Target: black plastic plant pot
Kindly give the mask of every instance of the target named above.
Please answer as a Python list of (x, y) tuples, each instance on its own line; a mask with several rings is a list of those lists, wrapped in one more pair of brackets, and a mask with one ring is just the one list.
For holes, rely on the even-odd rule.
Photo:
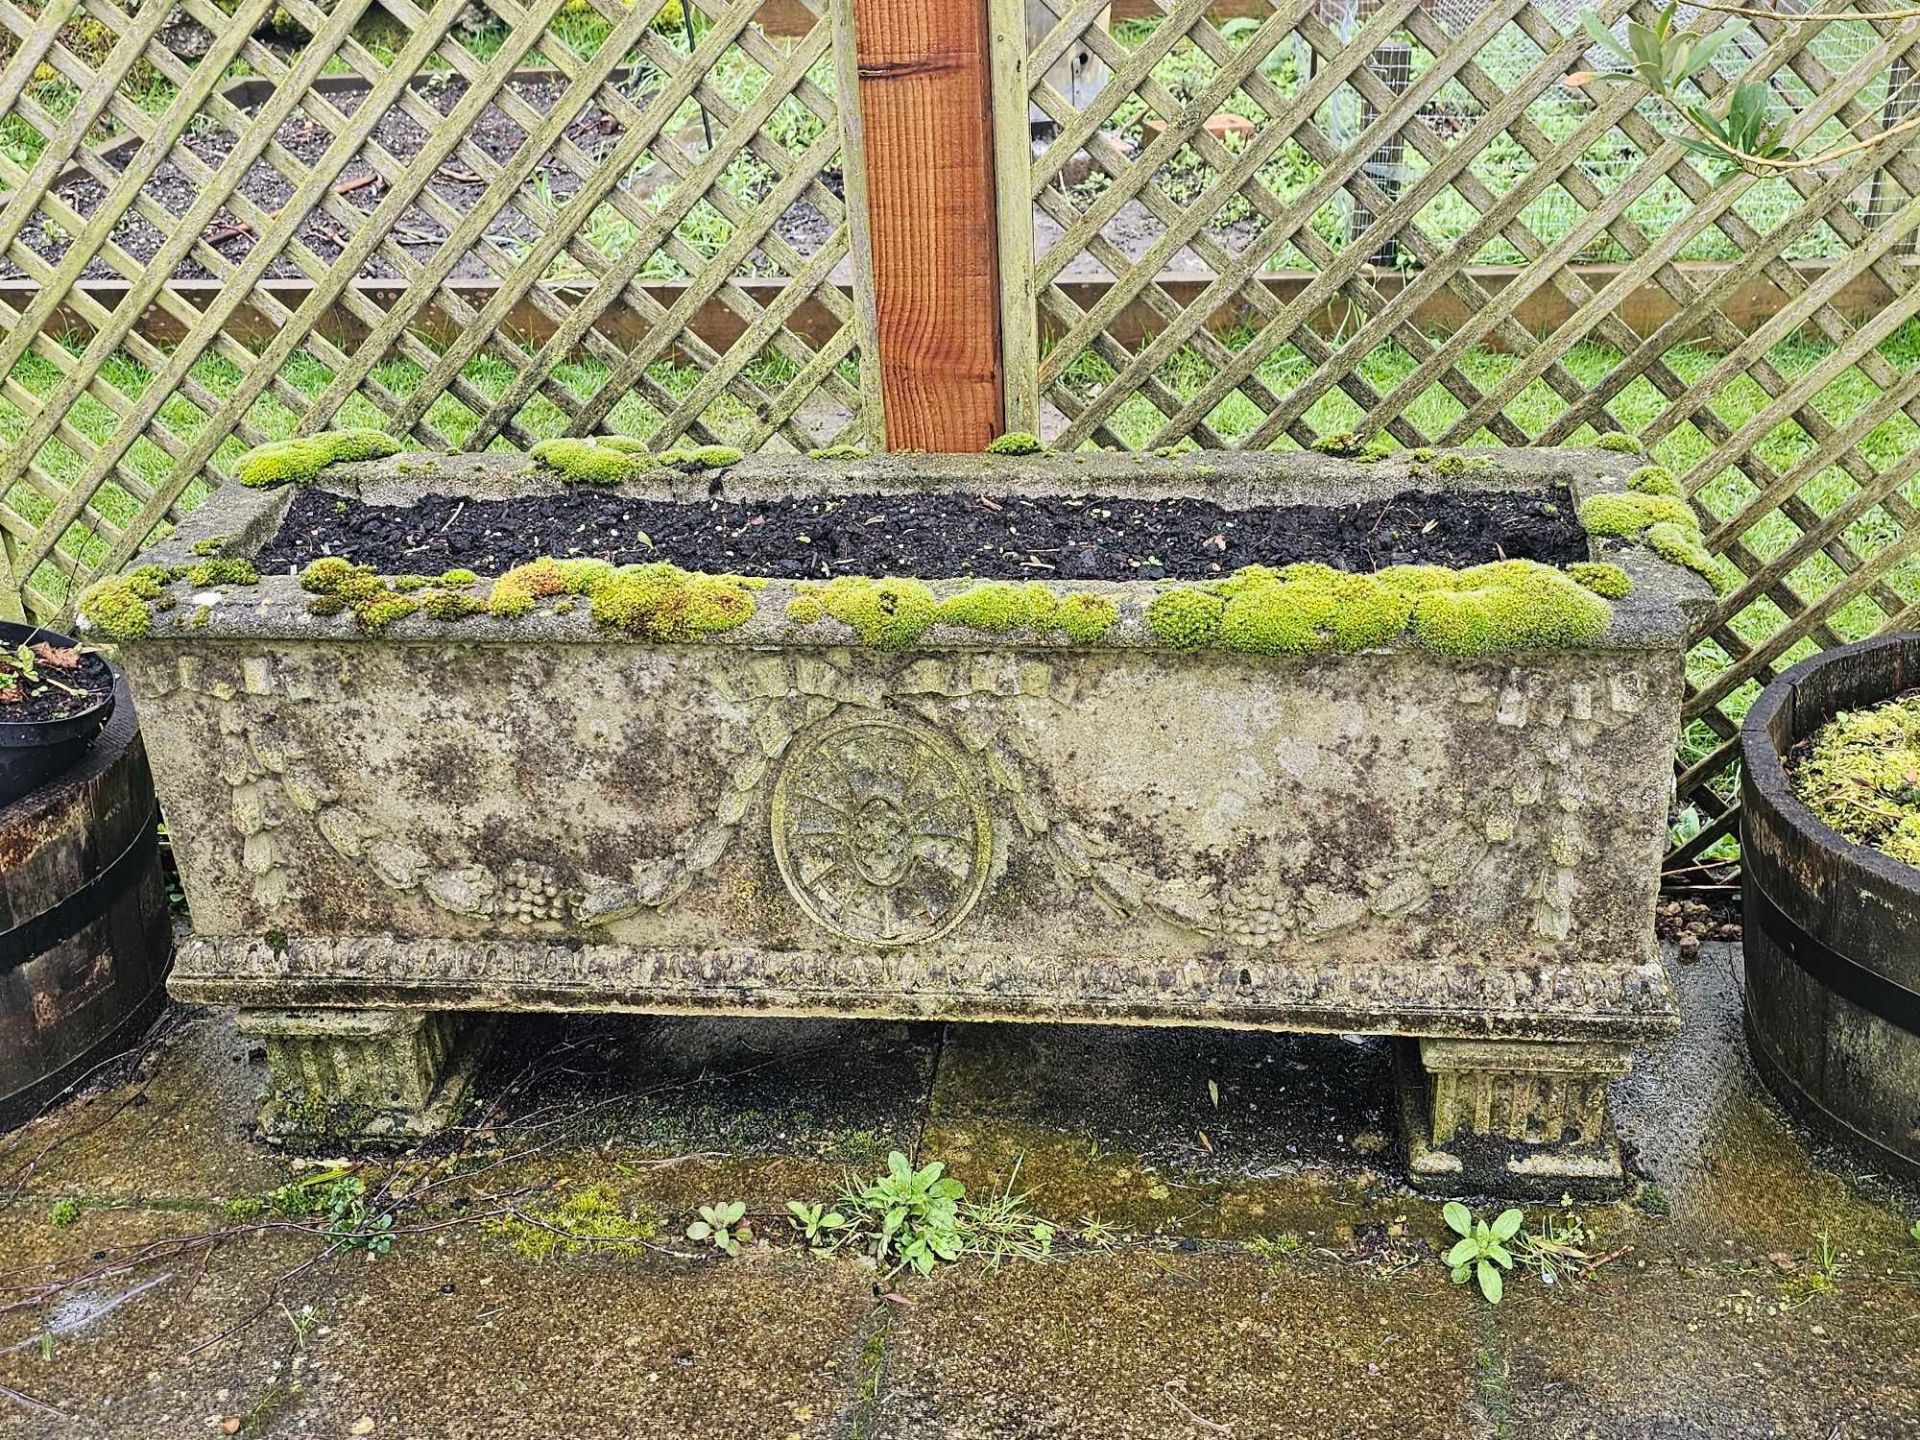
[[(115, 702), (113, 689), (86, 710), (59, 719), (36, 722), (0, 721), (0, 807), (11, 804), (69, 769), (83, 757), (113, 713)], [(46, 642), (62, 649), (77, 644), (72, 637), (28, 624), (0, 621), (0, 644), (10, 649), (25, 643)]]
[(1872, 1156), (1877, 1166), (1920, 1178), (1920, 870), (1869, 846), (1854, 843), (1824, 824), (1792, 792), (1786, 763), (1794, 748), (1842, 711), (1865, 708), (1920, 687), (1920, 633), (1904, 633), (1847, 646), (1806, 661), (1773, 680), (1742, 724), (1742, 845), (1747, 1034), (1756, 1067), (1773, 1092), (1793, 1110)]

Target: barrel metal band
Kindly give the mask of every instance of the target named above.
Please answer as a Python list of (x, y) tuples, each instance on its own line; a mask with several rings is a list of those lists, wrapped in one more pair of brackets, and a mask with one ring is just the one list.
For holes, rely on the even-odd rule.
[(1809, 934), (1775, 904), (1749, 870), (1746, 876), (1749, 921), (1819, 985), (1896, 1028), (1920, 1038), (1920, 994), (1842, 954)]
[(123, 851), (94, 877), (50, 909), (0, 935), (0, 975), (12, 971), (72, 937), (110, 909), (126, 890), (140, 881), (157, 855), (160, 814), (156, 803)]

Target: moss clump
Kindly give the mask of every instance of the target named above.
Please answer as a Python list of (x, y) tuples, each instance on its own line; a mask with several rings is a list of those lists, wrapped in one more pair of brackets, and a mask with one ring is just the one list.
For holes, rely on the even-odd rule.
[(1662, 559), (1690, 570), (1708, 579), (1719, 590), (1721, 582), (1710, 552), (1706, 549), (1699, 526), (1662, 522), (1649, 527), (1641, 537)]
[(1618, 600), (1626, 597), (1631, 592), (1632, 582), (1625, 570), (1615, 564), (1600, 562), (1576, 562), (1565, 566), (1568, 576), (1587, 589), (1608, 600)]
[(1024, 456), (1044, 453), (1047, 448), (1039, 438), (1030, 432), (1011, 431), (994, 438), (985, 448), (985, 453), (1000, 456)]
[(1597, 448), (1618, 453), (1635, 454), (1642, 453), (1642, 445), (1638, 439), (1626, 433), (1614, 431), (1599, 435), (1594, 443)]
[(287, 483), (305, 483), (333, 463), (381, 458), (400, 452), (401, 442), (382, 432), (368, 428), (331, 431), (267, 443), (245, 454), (236, 465), (236, 477), (242, 485), (258, 488)]
[(558, 473), (564, 482), (591, 485), (616, 485), (656, 467), (660, 462), (646, 452), (642, 442), (619, 436), (601, 437), (569, 437), (544, 440), (534, 445), (529, 453), (536, 462)]
[(1436, 477), (1451, 478), (1489, 471), (1493, 468), (1492, 460), (1485, 456), (1450, 453), (1439, 457), (1432, 463)]
[(404, 574), (390, 577), (389, 582), (390, 587), (399, 593), (409, 593), (423, 590), (436, 583), (432, 577), (416, 574)]
[(531, 1207), (488, 1223), (489, 1233), (509, 1241), (513, 1249), (524, 1258), (538, 1261), (579, 1256), (602, 1246), (642, 1244), (659, 1233), (660, 1221), (656, 1213), (643, 1207), (630, 1211), (622, 1207), (610, 1188), (598, 1185), (575, 1189), (551, 1206)]
[(436, 589), (426, 590), (419, 598), (420, 609), (433, 618), (445, 622), (452, 622), (488, 612), (487, 601), (460, 590)]
[(736, 628), (754, 614), (753, 582), (737, 576), (691, 573), (664, 562), (624, 568), (596, 580), (590, 587), (592, 616), (597, 623), (648, 639), (671, 641), (690, 641)]
[(1630, 491), (1649, 495), (1666, 496), (1684, 500), (1685, 492), (1678, 480), (1664, 467), (1656, 465), (1647, 465), (1634, 470), (1626, 482)]
[(1218, 643), (1229, 648), (1260, 654), (1312, 654), (1333, 651), (1353, 652), (1386, 642), (1405, 629), (1415, 603), (1412, 596), (1371, 576), (1345, 573), (1320, 564), (1298, 564), (1275, 570), (1265, 567), (1247, 567), (1213, 588), (1227, 600), (1220, 621)]
[(1086, 592), (1076, 592), (1068, 594), (1060, 603), (1057, 620), (1060, 629), (1069, 640), (1077, 644), (1094, 644), (1106, 638), (1118, 620), (1118, 604), (1109, 597)]
[(724, 468), (740, 463), (744, 457), (743, 452), (736, 447), (720, 445), (704, 445), (690, 448), (680, 448), (661, 453), (658, 458), (661, 464), (686, 471)]
[(346, 607), (346, 601), (339, 594), (315, 594), (308, 599), (305, 607), (308, 614), (320, 617), (329, 617), (342, 613)]
[(1610, 604), (1558, 570), (1529, 561), (1502, 561), (1461, 571), (1455, 589), (1433, 589), (1420, 595), (1412, 612), (1411, 629), (1416, 640), (1427, 648), (1448, 656), (1471, 657), (1516, 650), (1566, 647), (1592, 643), (1605, 633), (1611, 620)]
[(603, 560), (588, 558), (559, 560), (543, 557), (508, 571), (494, 582), (486, 606), (493, 614), (506, 618), (517, 618), (531, 612), (534, 600), (566, 594), (589, 594), (616, 574), (615, 567)]
[(1407, 632), (1428, 649), (1456, 657), (1593, 642), (1611, 621), (1611, 606), (1564, 573), (1531, 561), (1505, 561), (1457, 572), (1431, 566), (1396, 567), (1370, 575), (1351, 574), (1313, 563), (1279, 568), (1252, 566), (1207, 586), (1162, 592), (1147, 609), (1148, 628), (1169, 648), (1189, 650), (1211, 645), (1270, 656), (1349, 653), (1384, 644)]
[(1840, 713), (1817, 732), (1803, 753), (1789, 767), (1795, 794), (1824, 822), (1849, 840), (1873, 847), (1906, 864), (1920, 868), (1920, 690), (1868, 709)]
[(194, 542), (189, 548), (191, 553), (197, 556), (208, 557), (220, 555), (231, 536), (222, 536), (211, 537)]
[(804, 626), (815, 624), (826, 618), (826, 608), (817, 594), (801, 593), (790, 599), (786, 611), (786, 619), (790, 624)]
[(361, 568), (342, 557), (326, 556), (312, 562), (301, 572), (300, 583), (302, 588), (310, 593), (321, 594), (337, 593), (350, 578), (361, 572)]
[(1147, 627), (1162, 643), (1175, 650), (1195, 650), (1214, 643), (1219, 638), (1226, 602), (1217, 595), (1201, 590), (1183, 588), (1160, 593), (1148, 606), (1146, 616)]
[(1022, 583), (996, 581), (975, 586), (940, 603), (937, 618), (943, 622), (968, 626), (994, 633), (1003, 633), (1024, 628), (1038, 635), (1053, 628), (1060, 604), (1059, 598), (1045, 586), (1036, 582)]
[(256, 567), (248, 560), (236, 558), (213, 558), (188, 569), (185, 576), (189, 583), (200, 587), (222, 585), (254, 586), (259, 583), (260, 577)]
[(864, 460), (870, 457), (867, 449), (858, 445), (842, 443), (817, 448), (807, 451), (808, 458), (815, 460), (846, 461)]
[(1670, 523), (1698, 530), (1698, 522), (1692, 510), (1684, 500), (1670, 495), (1628, 492), (1592, 495), (1579, 507), (1578, 518), (1584, 529), (1590, 534), (1622, 538), (1637, 538), (1652, 525)]
[(152, 609), (148, 602), (158, 599), (167, 573), (159, 567), (144, 566), (124, 576), (113, 577), (97, 582), (83, 593), (76, 608), (87, 629), (113, 641), (137, 640), (150, 634), (152, 629)]
[(914, 644), (938, 617), (939, 607), (929, 587), (919, 580), (893, 578), (874, 580), (863, 577), (841, 576), (827, 583), (818, 594), (827, 613), (856, 631), (866, 643), (882, 649), (902, 649)]
[(1344, 431), (1320, 436), (1311, 443), (1310, 448), (1319, 454), (1339, 458), (1350, 458), (1360, 455), (1365, 447), (1362, 438), (1354, 432)]
[(446, 571), (439, 577), (441, 584), (449, 586), (469, 586), (475, 584), (480, 578), (477, 573), (469, 569), (455, 568)]
[(354, 607), (356, 622), (364, 632), (374, 635), (384, 634), (392, 623), (416, 612), (421, 608), (419, 601), (411, 597), (388, 592), (372, 598)]
[(72, 1197), (64, 1197), (55, 1201), (49, 1211), (49, 1222), (56, 1227), (67, 1227), (76, 1223), (80, 1218), (82, 1208), (79, 1200)]

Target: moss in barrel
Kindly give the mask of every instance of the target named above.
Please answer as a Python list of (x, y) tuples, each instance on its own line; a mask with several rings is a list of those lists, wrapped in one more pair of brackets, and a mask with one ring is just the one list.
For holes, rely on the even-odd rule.
[(1865, 709), (1920, 687), (1920, 633), (1905, 633), (1842, 647), (1792, 668), (1770, 685), (1743, 724), (1743, 839), (1747, 1031), (1757, 1068), (1783, 1102), (1872, 1154), (1874, 1164), (1920, 1178), (1920, 870), (1868, 845), (1854, 843), (1825, 824), (1794, 793), (1788, 765), (1795, 749), (1840, 713)]

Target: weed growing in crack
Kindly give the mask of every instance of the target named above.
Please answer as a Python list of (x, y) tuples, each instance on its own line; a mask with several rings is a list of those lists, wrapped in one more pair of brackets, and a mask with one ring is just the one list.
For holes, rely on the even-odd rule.
[(1015, 1192), (1018, 1165), (1006, 1188), (983, 1201), (968, 1201), (964, 1184), (947, 1174), (940, 1160), (916, 1168), (901, 1151), (889, 1153), (887, 1172), (868, 1182), (850, 1179), (831, 1206), (792, 1201), (788, 1207), (793, 1223), (815, 1254), (825, 1256), (844, 1250), (865, 1255), (889, 1275), (908, 1268), (921, 1275), (930, 1274), (937, 1264), (976, 1255), (996, 1264), (1009, 1259), (1043, 1260), (1051, 1255), (1057, 1227), (1027, 1208), (1024, 1195)]
[(345, 1249), (364, 1249), (375, 1256), (389, 1252), (393, 1244), (391, 1213), (374, 1214), (366, 1199), (366, 1182), (338, 1167), (317, 1172), (280, 1186), (267, 1197), (269, 1209), (283, 1218), (320, 1220), (326, 1238)]
[(750, 1224), (745, 1221), (746, 1206), (744, 1202), (734, 1201), (699, 1207), (698, 1218), (686, 1227), (685, 1237), (697, 1243), (706, 1243), (730, 1257), (739, 1255), (744, 1244), (751, 1243), (753, 1237)]
[(1510, 1208), (1502, 1212), (1491, 1222), (1476, 1219), (1464, 1204), (1450, 1201), (1442, 1211), (1449, 1228), (1461, 1237), (1445, 1255), (1445, 1262), (1451, 1269), (1453, 1283), (1464, 1284), (1470, 1276), (1476, 1280), (1480, 1290), (1490, 1304), (1498, 1305), (1503, 1298), (1504, 1282), (1501, 1271), (1513, 1269), (1514, 1259), (1505, 1244), (1522, 1228), (1525, 1213), (1519, 1208)]

